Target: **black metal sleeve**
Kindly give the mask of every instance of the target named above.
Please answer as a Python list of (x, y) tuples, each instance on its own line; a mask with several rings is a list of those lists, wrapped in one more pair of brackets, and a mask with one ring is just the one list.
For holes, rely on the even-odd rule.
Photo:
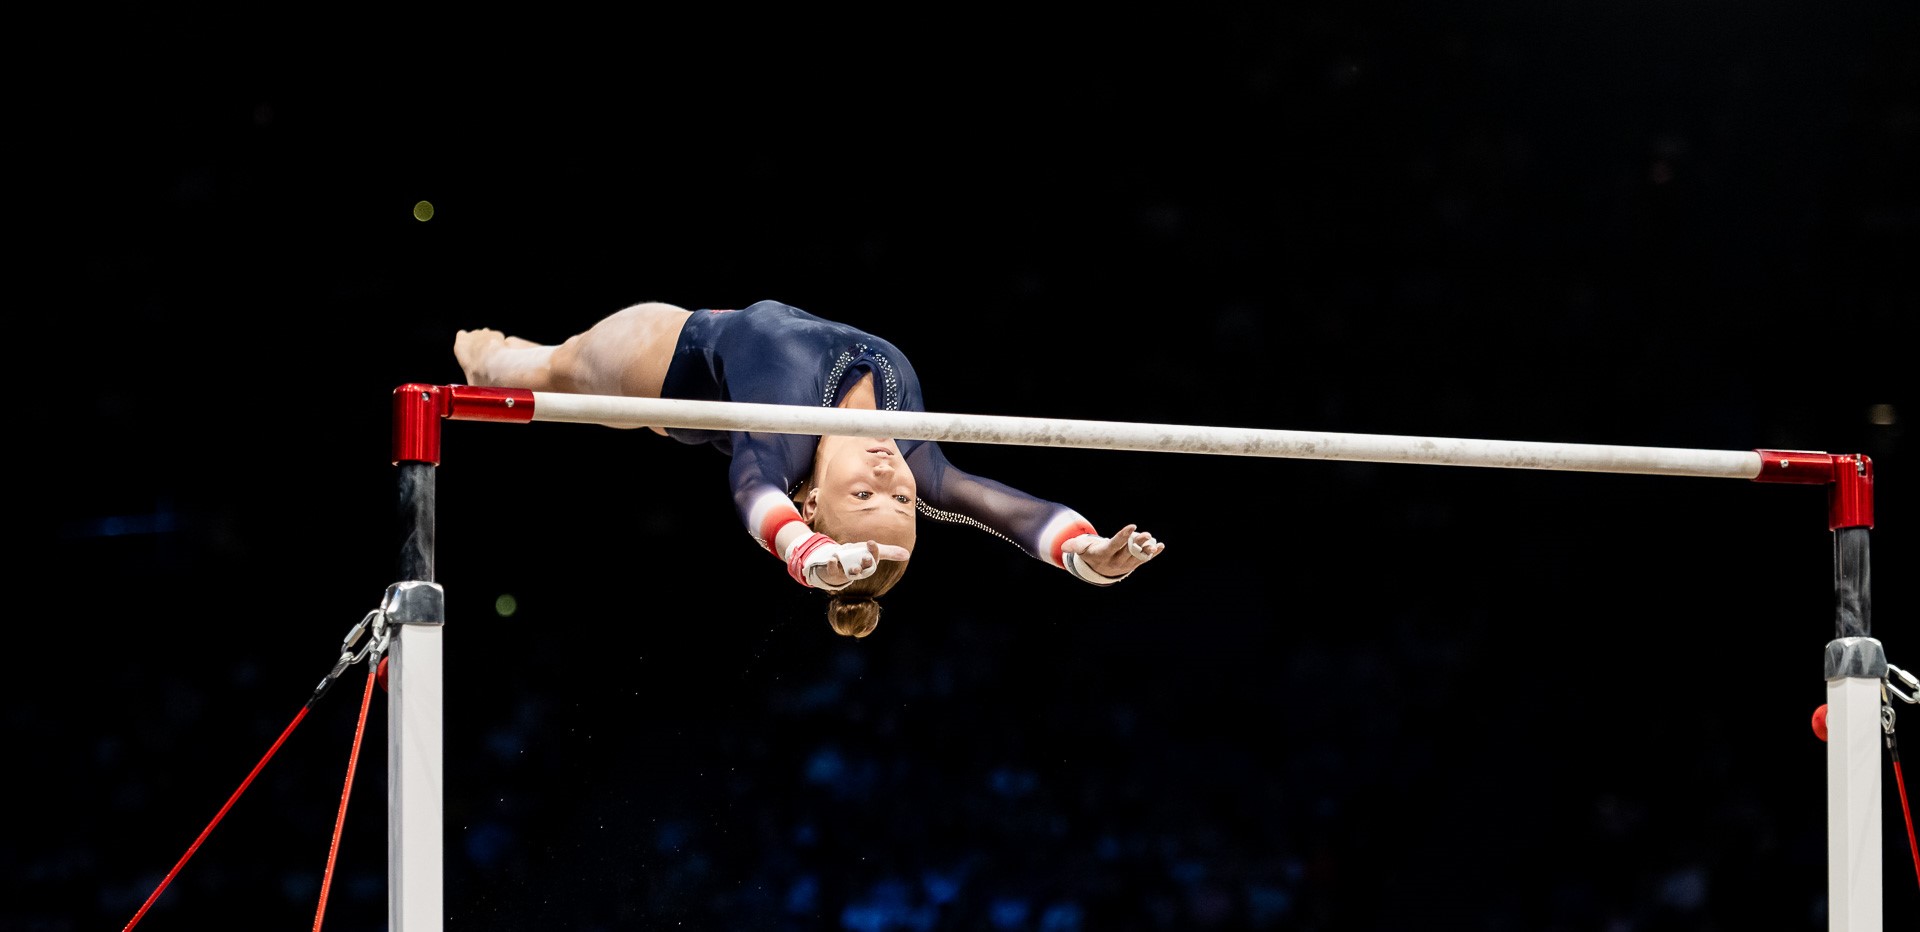
[(1871, 637), (1871, 589), (1869, 529), (1865, 527), (1844, 527), (1834, 531), (1834, 581), (1836, 638)]
[(403, 462), (398, 465), (398, 514), (400, 530), (400, 580), (434, 582), (435, 538), (435, 466), (429, 463)]

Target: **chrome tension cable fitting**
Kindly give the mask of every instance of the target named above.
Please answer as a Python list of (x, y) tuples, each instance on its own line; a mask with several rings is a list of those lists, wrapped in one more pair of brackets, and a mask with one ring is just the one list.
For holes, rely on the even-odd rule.
[(351, 628), (343, 640), (339, 656), (332, 669), (316, 687), (310, 702), (317, 700), (326, 693), (337, 679), (352, 665), (370, 657), (369, 664), (377, 664), (387, 648), (390, 637), (386, 606), (371, 611)]
[[(1896, 666), (1888, 663), (1888, 676), (1883, 680), (1883, 686), (1892, 695), (1909, 704), (1920, 704), (1920, 679)], [(1907, 688), (1908, 692), (1903, 692), (1893, 684), (1896, 680)]]
[[(1892, 702), (1893, 697), (1910, 704), (1920, 703), (1920, 681), (1913, 675), (1889, 663), (1887, 676), (1881, 680), (1881, 725), (1890, 747), (1895, 733), (1896, 711)], [(1894, 684), (1896, 680), (1905, 686), (1908, 691), (1904, 692)]]

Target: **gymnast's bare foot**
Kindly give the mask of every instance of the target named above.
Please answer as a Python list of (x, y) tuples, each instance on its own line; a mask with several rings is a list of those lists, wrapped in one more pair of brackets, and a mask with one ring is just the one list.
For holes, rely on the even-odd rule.
[(508, 345), (508, 339), (500, 331), (483, 328), (474, 330), (463, 330), (456, 333), (454, 353), (470, 385), (484, 386), (489, 384), (486, 364), (488, 359), (498, 350)]

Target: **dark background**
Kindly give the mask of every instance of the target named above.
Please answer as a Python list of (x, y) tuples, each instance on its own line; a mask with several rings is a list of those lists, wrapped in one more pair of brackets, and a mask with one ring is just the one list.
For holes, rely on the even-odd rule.
[[(636, 300), (732, 308), (770, 297), (880, 333), (911, 354), (933, 410), (1413, 435), (1869, 454), (1878, 466), (1876, 631), (1895, 663), (1920, 669), (1912, 619), (1911, 339), (1919, 217), (1920, 38), (1911, 4), (1317, 4), (1096, 18), (942, 13), (484, 14), (121, 8), (19, 41), (60, 53), (18, 96), (15, 143), (29, 212), (17, 219), (17, 440), (14, 693), (5, 710), (13, 780), (0, 923), (19, 932), (122, 927), (272, 743), (397, 572), (388, 397), (404, 381), (457, 382), (452, 333), (476, 325), (555, 342)], [(448, 929), (1291, 929), (1684, 930), (1825, 928), (1825, 749), (1809, 730), (1831, 627), (1831, 546), (1820, 489), (1727, 481), (954, 445), (955, 463), (1078, 508), (1105, 531), (1135, 521), (1169, 543), (1164, 557), (1114, 589), (1089, 588), (974, 530), (931, 524), (874, 637), (846, 640), (736, 525), (720, 455), (639, 433), (569, 425), (449, 424), (444, 436), (437, 573), (448, 595), (445, 775)], [(357, 669), (317, 705), (139, 925), (142, 930), (309, 927), (365, 680)], [(384, 694), (376, 692), (324, 921), (340, 932), (385, 926)], [(1886, 927), (1909, 928), (1920, 907), (1887, 769)]]

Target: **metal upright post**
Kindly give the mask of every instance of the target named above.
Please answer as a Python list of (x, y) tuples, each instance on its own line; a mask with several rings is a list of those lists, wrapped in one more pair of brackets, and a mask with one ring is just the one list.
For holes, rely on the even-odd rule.
[(1872, 525), (1872, 465), (1866, 456), (1835, 456), (1828, 514), (1834, 547), (1835, 638), (1826, 647), (1828, 756), (1829, 928), (1835, 932), (1881, 932), (1883, 848), (1881, 764), (1884, 741), (1881, 713), (1888, 663), (1881, 643), (1871, 636), (1871, 585), (1869, 536)]
[(1829, 493), (1828, 522), (1833, 535), (1834, 636), (1825, 647), (1827, 760), (1828, 912), (1830, 932), (1879, 932), (1882, 928), (1882, 879), (1881, 770), (1883, 683), (1890, 669), (1881, 644), (1871, 636), (1871, 586), (1869, 537), (1872, 526), (1873, 468), (1868, 456), (1802, 451), (1760, 450), (1761, 468), (1756, 481), (1826, 485)]
[(398, 470), (398, 513), (400, 528), (400, 580), (389, 589), (385, 606), (392, 629), (386, 681), (388, 691), (389, 831), (388, 878), (390, 932), (440, 932), (444, 922), (442, 693), (444, 595), (434, 579), (435, 484), (445, 394), (436, 386), (407, 383), (394, 390), (394, 463)]

